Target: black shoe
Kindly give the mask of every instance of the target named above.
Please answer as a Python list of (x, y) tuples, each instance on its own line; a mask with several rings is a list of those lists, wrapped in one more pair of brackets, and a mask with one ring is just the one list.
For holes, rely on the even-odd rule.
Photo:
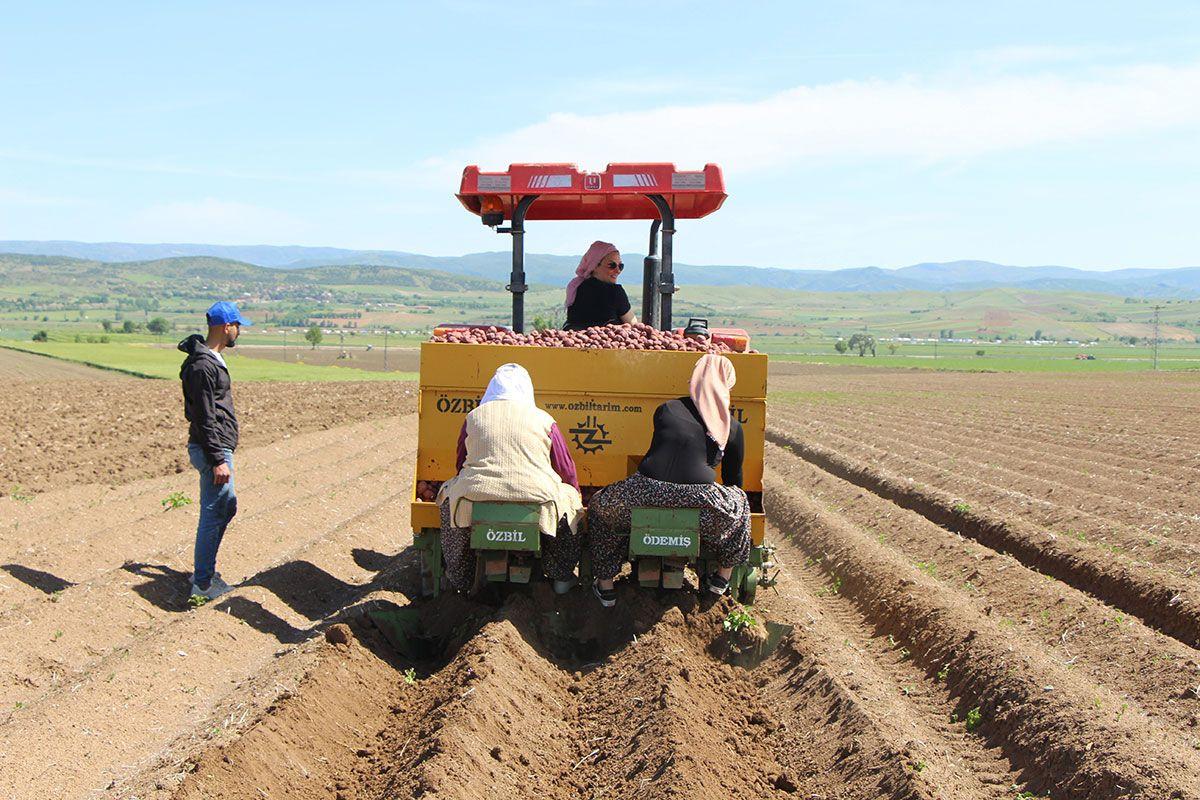
[(727, 593), (729, 586), (729, 580), (721, 576), (717, 572), (706, 576), (705, 589), (714, 595), (721, 596)]
[(617, 602), (617, 594), (615, 588), (609, 589), (601, 588), (597, 580), (592, 585), (593, 592), (603, 607), (608, 608), (614, 607)]

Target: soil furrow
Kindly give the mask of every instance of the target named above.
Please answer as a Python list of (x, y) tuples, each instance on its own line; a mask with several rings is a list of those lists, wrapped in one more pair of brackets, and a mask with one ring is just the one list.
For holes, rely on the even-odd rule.
[(1162, 718), (1181, 745), (1192, 746), (1196, 740), (1194, 725), (1200, 702), (1191, 691), (1200, 653), (1142, 624), (1136, 617), (1123, 613), (1062, 582), (1048, 579), (1016, 561), (943, 529), (918, 514), (901, 508), (776, 447), (767, 452), (773, 471), (827, 511), (845, 518), (898, 552), (921, 572), (940, 581), (958, 596), (956, 603), (997, 619), (1006, 636), (1025, 638), (1061, 663), (1090, 676), (1098, 684), (1119, 687), (1131, 701), (1104, 712), (1114, 715), (1141, 714)]
[(799, 423), (800, 417), (785, 413), (773, 416), (777, 423), (781, 416), (787, 428), (802, 428), (820, 439), (825, 431), (859, 441), (866, 439), (876, 448), (925, 461), (936, 458), (930, 468), (944, 468), (950, 464), (957, 471), (989, 476), (988, 482), (1063, 504), (1086, 508), (1094, 514), (1114, 516), (1139, 524), (1160, 527), (1178, 526), (1185, 539), (1200, 539), (1200, 522), (1178, 478), (1172, 478), (1173, 491), (1163, 490), (1163, 477), (1145, 475), (1142, 471), (1103, 469), (1046, 453), (1043, 448), (1009, 446), (998, 443), (987, 432), (973, 432), (968, 436), (936, 432), (936, 425), (926, 422), (916, 423), (911, 427), (892, 419), (840, 421), (822, 420), (819, 424)]
[[(910, 482), (918, 482), (939, 491), (951, 492), (960, 499), (954, 505), (978, 508), (986, 504), (988, 517), (1007, 512), (1018, 514), (1052, 533), (1094, 546), (1105, 552), (1105, 558), (1137, 566), (1140, 561), (1148, 559), (1163, 569), (1177, 572), (1180, 583), (1188, 583), (1196, 567), (1196, 546), (1189, 542), (1172, 539), (1172, 526), (1156, 523), (1144, 530), (1136, 528), (1124, 519), (1125, 504), (1117, 504), (1113, 516), (1103, 516), (1080, 508), (1069, 496), (1072, 490), (1053, 495), (1053, 499), (1032, 495), (1008, 487), (1004, 482), (994, 483), (976, 476), (982, 469), (966, 474), (950, 470), (959, 467), (953, 463), (925, 462), (923, 458), (936, 459), (936, 451), (921, 451), (914, 457), (883, 449), (874, 443), (865, 444), (855, 438), (827, 432), (810, 438), (836, 442), (836, 446), (827, 449), (848, 461), (857, 461), (896, 475), (901, 473)], [(795, 439), (793, 432), (779, 433)], [(779, 431), (781, 426), (773, 426), (770, 431)]]
[(1120, 705), (1120, 695), (1089, 683), (1081, 686), (1066, 670), (1016, 642), (1006, 641), (993, 621), (958, 607), (952, 594), (874, 540), (836, 517), (831, 518), (769, 472), (764, 485), (774, 497), (768, 511), (771, 521), (807, 552), (824, 554), (823, 563), (840, 590), (859, 607), (866, 618), (897, 641), (907, 643), (912, 661), (931, 675), (947, 669), (946, 687), (961, 702), (964, 714), (978, 714), (975, 730), (1000, 746), (1009, 760), (1039, 788), (1053, 786), (1057, 797), (1097, 799), (1113, 797), (1200, 797), (1200, 757), (1191, 748), (1183, 749), (1154, 729), (1125, 718), (1101, 721), (1086, 711), (1094, 697), (1113, 708)]
[(767, 440), (796, 454), (824, 470), (864, 488), (947, 529), (973, 539), (998, 552), (1011, 554), (1025, 566), (1063, 581), (1141, 619), (1147, 624), (1194, 648), (1200, 643), (1200, 610), (1191, 581), (1148, 565), (1140, 565), (1136, 574), (1129, 566), (1098, 561), (1087, 546), (1072, 538), (1058, 537), (1019, 519), (995, 518), (964, 508), (960, 499), (847, 459), (834, 452), (799, 441), (776, 430), (767, 431)]
[[(1200, 538), (1200, 525), (1192, 515), (1157, 508), (1146, 508), (1142, 502), (1115, 500), (1099, 492), (1031, 474), (1036, 469), (1017, 470), (980, 460), (976, 455), (989, 452), (987, 445), (975, 447), (972, 452), (913, 444), (903, 434), (891, 439), (855, 431), (834, 431), (825, 426), (814, 432), (809, 425), (806, 436), (851, 456), (901, 472), (908, 477), (1002, 507), (1017, 505), (1023, 514), (1039, 517), (1042, 524), (1068, 534), (1082, 532), (1085, 537), (1111, 539), (1107, 546), (1141, 553), (1164, 565), (1174, 563), (1182, 573), (1200, 557), (1200, 548), (1193, 542)], [(786, 415), (781, 424), (777, 419), (771, 428), (793, 429)]]

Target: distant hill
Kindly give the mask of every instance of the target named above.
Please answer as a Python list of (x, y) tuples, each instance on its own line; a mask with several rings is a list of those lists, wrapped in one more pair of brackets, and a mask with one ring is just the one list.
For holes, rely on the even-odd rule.
[(236, 286), (239, 292), (256, 293), (309, 288), (314, 290), (332, 286), (390, 286), (408, 289), (447, 292), (495, 291), (503, 288), (502, 282), (432, 270), (366, 265), (345, 265), (301, 268), (286, 271), (217, 257), (194, 256), (114, 263), (70, 257), (0, 253), (0, 286), (47, 286), (62, 289), (73, 286), (136, 293), (138, 286), (162, 285), (193, 288), (204, 286)]
[[(1097, 292), (1140, 298), (1168, 298), (1187, 299), (1200, 297), (1200, 267), (1169, 269), (1124, 269), (1108, 272), (1083, 270), (1059, 266), (1014, 267), (989, 262), (965, 260), (945, 263), (923, 263), (897, 269), (866, 267), (835, 270), (812, 270), (769, 268), (740, 265), (675, 265), (677, 282), (682, 285), (743, 286), (823, 292), (962, 291), (1004, 287), (1051, 291)], [(335, 248), (182, 244), (87, 243), (64, 241), (0, 241), (0, 253), (69, 257), (91, 262), (152, 262), (164, 259), (210, 257), (292, 272), (319, 267), (353, 267), (361, 273), (368, 267), (392, 267), (410, 270), (435, 270), (448, 275), (467, 276), (505, 283), (511, 268), (511, 254), (505, 251), (468, 254), (456, 257), (438, 257), (395, 251), (350, 250)], [(574, 271), (577, 257), (527, 253), (525, 267), (529, 282), (564, 285)], [(626, 262), (636, 266), (625, 283), (636, 284), (641, 254), (625, 253)]]

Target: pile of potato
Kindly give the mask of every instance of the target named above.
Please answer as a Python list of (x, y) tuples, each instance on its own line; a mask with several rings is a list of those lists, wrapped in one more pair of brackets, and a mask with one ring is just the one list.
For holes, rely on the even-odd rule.
[(566, 348), (686, 351), (722, 354), (733, 352), (730, 347), (723, 343), (697, 341), (669, 331), (662, 331), (644, 323), (598, 326), (576, 331), (546, 330), (523, 334), (494, 326), (452, 329), (434, 335), (430, 340), (436, 342), (533, 346)]
[(442, 481), (430, 481), (418, 480), (416, 486), (416, 499), (428, 502), (434, 502), (436, 497), (437, 492), (441, 485)]

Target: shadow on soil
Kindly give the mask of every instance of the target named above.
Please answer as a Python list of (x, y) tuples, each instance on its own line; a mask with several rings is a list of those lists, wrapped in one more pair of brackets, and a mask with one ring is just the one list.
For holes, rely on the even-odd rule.
[(188, 595), (190, 588), (191, 574), (160, 564), (150, 564), (139, 562), (126, 562), (122, 568), (130, 573), (148, 580), (133, 587), (134, 591), (152, 604), (166, 611), (173, 612), (180, 612), (188, 610)]
[(50, 573), (25, 567), (20, 564), (2, 564), (0, 567), (9, 573), (14, 578), (46, 594), (52, 594), (63, 591), (76, 584), (58, 577)]
[[(425, 674), (436, 672), (453, 658), (461, 647), (490, 622), (508, 621), (537, 653), (560, 668), (587, 673), (655, 627), (670, 610), (677, 609), (686, 617), (706, 613), (725, 599), (691, 591), (645, 590), (630, 583), (618, 583), (618, 606), (602, 609), (587, 588), (577, 587), (565, 596), (554, 595), (548, 580), (523, 586), (504, 584), (490, 587), (474, 599), (451, 593), (401, 606), (383, 602), (363, 611), (361, 624), (368, 624), (380, 632), (389, 652), (375, 652), (382, 658)], [(735, 634), (718, 637), (709, 652), (713, 657), (749, 668), (764, 660), (792, 627), (770, 625), (760, 638), (751, 640)]]

